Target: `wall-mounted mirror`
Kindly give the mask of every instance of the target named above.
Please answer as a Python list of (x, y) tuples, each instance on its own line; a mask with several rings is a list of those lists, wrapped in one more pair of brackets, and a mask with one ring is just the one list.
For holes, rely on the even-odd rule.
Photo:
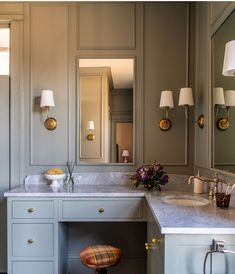
[(235, 77), (224, 76), (222, 75), (225, 47), (226, 43), (232, 40), (235, 40), (235, 11), (233, 11), (227, 19), (212, 37), (212, 102), (213, 124), (213, 159), (212, 164), (214, 168), (230, 172), (235, 172), (235, 102), (233, 102), (233, 98), (235, 95)]
[(80, 126), (79, 131), (79, 138), (78, 142), (79, 146), (79, 162), (89, 164), (103, 164), (114, 163), (125, 164), (134, 162), (134, 151), (133, 142), (134, 134), (133, 113), (134, 91), (133, 81), (134, 73), (134, 59), (86, 59), (80, 58), (78, 61), (78, 75), (77, 77), (78, 87), (79, 121)]

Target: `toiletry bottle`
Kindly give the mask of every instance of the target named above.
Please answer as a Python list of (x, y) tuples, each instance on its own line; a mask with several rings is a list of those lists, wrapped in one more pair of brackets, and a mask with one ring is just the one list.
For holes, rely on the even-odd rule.
[(200, 177), (199, 172), (198, 170), (197, 176), (194, 178), (194, 193), (199, 194), (203, 193), (204, 191), (204, 183), (199, 179), (196, 177)]

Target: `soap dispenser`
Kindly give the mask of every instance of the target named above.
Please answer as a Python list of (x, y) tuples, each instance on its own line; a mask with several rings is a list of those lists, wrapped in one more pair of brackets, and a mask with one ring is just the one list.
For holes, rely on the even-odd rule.
[(203, 193), (204, 191), (204, 185), (203, 181), (199, 179), (200, 175), (198, 170), (197, 176), (194, 177), (194, 193), (199, 194)]

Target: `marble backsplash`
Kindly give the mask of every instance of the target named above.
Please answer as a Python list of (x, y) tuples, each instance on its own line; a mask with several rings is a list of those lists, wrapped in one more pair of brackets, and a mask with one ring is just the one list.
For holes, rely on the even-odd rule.
[[(130, 176), (134, 173), (120, 172), (91, 172), (87, 173), (75, 173), (73, 174), (74, 178), (74, 182), (75, 184), (86, 185), (121, 185), (134, 184), (134, 181), (130, 179)], [(192, 187), (193, 186), (187, 184), (188, 175), (168, 174), (169, 176), (169, 183), (163, 187), (176, 189), (188, 187)], [(43, 176), (45, 175), (29, 175), (31, 176), (26, 176), (25, 181), (25, 185), (34, 184), (43, 184), (48, 183), (48, 180)]]

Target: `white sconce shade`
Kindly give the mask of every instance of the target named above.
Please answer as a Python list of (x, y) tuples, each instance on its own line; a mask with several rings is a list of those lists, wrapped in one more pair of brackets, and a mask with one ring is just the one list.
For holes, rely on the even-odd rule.
[(53, 91), (51, 90), (42, 90), (40, 105), (40, 107), (53, 107), (55, 106), (54, 102)]
[(88, 121), (87, 125), (87, 129), (90, 130), (94, 130), (95, 129), (94, 122), (95, 121)]
[(228, 107), (235, 106), (235, 90), (226, 90), (224, 93), (225, 99), (225, 103), (226, 107)]
[(235, 40), (233, 40), (226, 43), (225, 50), (224, 58), (223, 69), (222, 74), (225, 76), (235, 76)]
[(179, 102), (179, 106), (184, 106), (189, 105), (187, 106), (192, 106), (194, 105), (194, 101), (193, 96), (192, 88), (186, 87), (185, 88), (181, 88), (180, 91)]
[(224, 91), (222, 87), (218, 87), (214, 88), (214, 105), (225, 105)]
[(170, 108), (174, 108), (174, 104), (173, 99), (172, 91), (162, 91), (161, 93), (160, 104), (160, 108), (168, 107)]
[(124, 157), (129, 157), (129, 151), (127, 150), (123, 150), (122, 155)]

